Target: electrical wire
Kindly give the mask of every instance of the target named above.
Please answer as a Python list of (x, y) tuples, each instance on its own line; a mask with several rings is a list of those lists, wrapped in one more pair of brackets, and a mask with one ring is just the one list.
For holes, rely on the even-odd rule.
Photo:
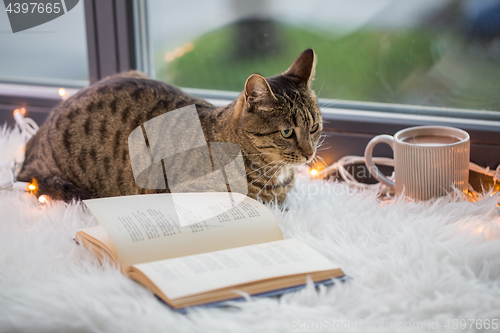
[[(348, 155), (343, 157), (339, 160), (331, 165), (319, 171), (317, 176), (314, 178), (323, 179), (327, 177), (334, 172), (338, 172), (343, 181), (349, 185), (359, 188), (367, 189), (372, 188), (378, 188), (379, 192), (388, 193), (392, 190), (388, 187), (381, 183), (371, 184), (367, 184), (357, 181), (353, 174), (352, 174), (347, 170), (346, 166), (350, 165), (361, 164), (365, 164), (364, 157)], [(374, 164), (394, 167), (394, 160), (389, 158), (379, 157), (373, 157)], [(394, 178), (394, 174), (388, 179)]]
[[(16, 176), (16, 161), (0, 161), (0, 171), (2, 175), (7, 173), (6, 177), (0, 180), (0, 191), (10, 189), (28, 191), (30, 191), (30, 187), (34, 185), (27, 182), (23, 182), (17, 181)], [(26, 111), (23, 107), (19, 109), (15, 109), (13, 113), (14, 118), (23, 138), (25, 145), (29, 139), (37, 133), (39, 127), (33, 119), (25, 117)]]
[(17, 125), (21, 131), (24, 141), (27, 142), (30, 138), (36, 134), (39, 128), (39, 127), (33, 119), (26, 117), (25, 116), (26, 110), (23, 108), (19, 109), (14, 110), (13, 115)]
[(10, 161), (0, 161), (0, 170), (5, 169), (6, 169), (6, 173), (9, 174), (4, 178), (6, 179), (0, 179), (0, 190), (8, 189), (12, 187), (16, 180), (14, 173), (15, 163)]
[[(332, 173), (337, 172), (345, 183), (358, 189), (372, 189), (381, 194), (385, 194), (387, 196), (394, 194), (392, 189), (388, 186), (380, 182), (373, 184), (369, 184), (361, 183), (355, 179), (355, 177), (347, 170), (346, 166), (365, 163), (364, 157), (358, 156), (353, 156), (349, 155), (341, 158), (341, 159), (329, 166), (319, 171), (316, 176), (313, 177), (316, 179), (325, 179)], [(469, 165), (469, 169), (477, 173), (483, 174), (492, 178), (494, 187), (499, 182), (500, 184), (500, 164), (493, 172), (489, 167), (484, 168), (470, 161)], [(376, 165), (381, 165), (394, 167), (394, 160), (390, 158), (374, 157), (373, 160)], [(469, 193), (472, 199), (476, 199), (479, 197), (479, 193), (469, 184)], [(389, 179), (394, 181), (394, 171)]]

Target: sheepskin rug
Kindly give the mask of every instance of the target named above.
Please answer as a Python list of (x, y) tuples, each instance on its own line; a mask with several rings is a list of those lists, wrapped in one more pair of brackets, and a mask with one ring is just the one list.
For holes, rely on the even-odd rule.
[[(299, 238), (338, 264), (352, 279), (346, 282), (316, 289), (310, 285), (304, 289), (278, 298), (252, 298), (221, 308), (194, 308), (183, 314), (173, 311), (155, 298), (151, 292), (124, 276), (113, 267), (100, 265), (93, 255), (72, 240), (78, 228), (94, 226), (97, 222), (81, 203), (50, 202), (42, 206), (31, 194), (12, 190), (0, 191), (0, 332), (231, 332), (340, 331), (419, 332), (423, 330), (440, 331), (500, 331), (500, 219), (497, 207), (498, 197), (486, 195), (475, 203), (465, 201), (457, 194), (427, 202), (417, 203), (399, 199), (386, 203), (379, 202), (374, 191), (355, 191), (341, 183), (301, 180), (287, 199), (288, 210), (282, 211), (271, 205), (286, 238)], [(19, 132), (4, 128), (0, 132), (0, 160), (22, 159), (23, 141)]]

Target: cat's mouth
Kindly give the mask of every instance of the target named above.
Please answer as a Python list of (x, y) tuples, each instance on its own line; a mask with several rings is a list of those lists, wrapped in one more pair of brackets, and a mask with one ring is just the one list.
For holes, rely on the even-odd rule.
[(313, 154), (309, 156), (304, 156), (305, 160), (306, 161), (302, 164), (308, 164), (313, 162), (315, 158), (315, 154)]
[(263, 160), (270, 164), (277, 163), (283, 163), (283, 162), (287, 164), (296, 166), (301, 165), (306, 165), (314, 162), (316, 156), (316, 152), (309, 154), (302, 154), (294, 152), (288, 153), (283, 152), (279, 155), (274, 154), (272, 155), (267, 155), (268, 157)]
[(303, 160), (303, 162), (299, 164), (307, 164), (307, 165), (314, 162), (316, 158), (316, 150), (311, 154), (304, 154), (301, 156)]
[(294, 158), (286, 158), (286, 157), (283, 159), (286, 163), (294, 165), (307, 165), (313, 162), (314, 160), (315, 155), (311, 155), (307, 157), (305, 156), (298, 156)]

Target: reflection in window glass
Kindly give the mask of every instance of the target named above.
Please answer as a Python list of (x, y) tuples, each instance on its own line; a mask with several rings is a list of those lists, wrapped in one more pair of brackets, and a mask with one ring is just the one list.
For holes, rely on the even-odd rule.
[(9, 20), (2, 4), (0, 14), (0, 82), (20, 83), (44, 85), (84, 86), (88, 84), (88, 62), (84, 15), (84, 6), (81, 0), (75, 7), (58, 18), (33, 28), (18, 32), (12, 33)]
[(405, 1), (389, 0), (353, 1), (327, 0), (257, 0), (165, 1), (153, 0), (148, 3), (148, 19), (156, 78), (183, 87), (237, 91), (241, 91), (247, 77), (254, 72), (267, 76), (277, 75), (287, 68), (302, 50), (311, 47), (316, 51), (318, 61), (313, 87), (320, 98), (488, 110), (500, 110), (500, 0), (421, 0)]

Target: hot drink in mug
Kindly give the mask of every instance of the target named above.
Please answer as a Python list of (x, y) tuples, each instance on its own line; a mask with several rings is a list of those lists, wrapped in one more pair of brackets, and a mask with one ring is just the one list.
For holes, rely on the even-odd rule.
[[(470, 138), (467, 132), (456, 128), (440, 126), (422, 126), (404, 129), (398, 132), (394, 136), (384, 135), (377, 136), (370, 141), (365, 150), (365, 162), (370, 172), (376, 179), (390, 187), (398, 194), (402, 194), (416, 200), (426, 200), (444, 195), (456, 188), (464, 192), (468, 189), (470, 145)], [(393, 182), (385, 177), (378, 169), (373, 162), (372, 153), (374, 146), (379, 143), (385, 143), (391, 146), (394, 152), (395, 174), (395, 181)]]

